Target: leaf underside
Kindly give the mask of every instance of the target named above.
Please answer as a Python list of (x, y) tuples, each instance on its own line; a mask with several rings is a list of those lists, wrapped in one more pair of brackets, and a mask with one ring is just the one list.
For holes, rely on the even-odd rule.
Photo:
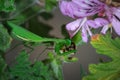
[(89, 69), (90, 73), (91, 74), (83, 78), (83, 80), (120, 80), (120, 38), (112, 39), (111, 40), (111, 36), (107, 34), (106, 36), (101, 35), (97, 35), (96, 38), (91, 41), (92, 46), (96, 49), (97, 53), (108, 56), (109, 57), (113, 60), (112, 61), (103, 63), (95, 64), (90, 64)]

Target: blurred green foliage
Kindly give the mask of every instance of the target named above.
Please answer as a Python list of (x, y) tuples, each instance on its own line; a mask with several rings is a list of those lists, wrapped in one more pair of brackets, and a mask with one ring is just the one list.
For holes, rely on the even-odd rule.
[(10, 12), (11, 11), (15, 10), (14, 1), (15, 0), (0, 0), (0, 11)]
[(91, 74), (83, 78), (83, 80), (119, 80), (120, 78), (120, 38), (118, 38), (112, 39), (110, 35), (111, 34), (108, 34), (104, 36), (102, 35), (97, 35), (93, 37), (91, 43), (92, 45), (96, 50), (99, 54), (105, 55), (111, 58), (112, 60), (113, 61), (96, 64), (90, 64), (89, 69), (90, 73)]
[(10, 74), (11, 78), (9, 79), (14, 80), (27, 80), (25, 79), (30, 80), (63, 80), (62, 71), (62, 63), (60, 59), (61, 58), (57, 56), (56, 58), (54, 54), (53, 56), (53, 53), (49, 53), (48, 55), (48, 59), (47, 59), (43, 61), (36, 61), (35, 63), (31, 63), (29, 60), (29, 54), (28, 54), (24, 51), (22, 51), (18, 56), (15, 61), (17, 62), (12, 66), (10, 68)]
[(45, 7), (47, 11), (51, 11), (56, 5), (57, 7), (57, 0), (45, 0)]
[(8, 32), (7, 31), (5, 27), (4, 29), (4, 27), (1, 23), (0, 25), (0, 50), (2, 51), (6, 51), (10, 46), (12, 39)]
[(13, 80), (27, 80), (25, 79), (30, 80), (51, 80), (50, 76), (51, 74), (51, 70), (50, 72), (48, 66), (44, 65), (41, 61), (36, 61), (33, 65), (29, 60), (29, 55), (24, 51), (22, 51), (16, 59), (15, 62), (16, 60), (16, 65), (15, 63), (12, 67), (11, 65), (10, 72), (12, 77), (10, 78)]
[(6, 69), (7, 65), (5, 62), (5, 61), (0, 54), (0, 80), (8, 80), (8, 79), (7, 75), (8, 77)]

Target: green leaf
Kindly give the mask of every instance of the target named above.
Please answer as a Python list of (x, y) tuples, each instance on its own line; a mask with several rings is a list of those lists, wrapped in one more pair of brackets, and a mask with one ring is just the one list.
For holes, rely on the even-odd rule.
[(57, 7), (57, 0), (45, 0), (45, 7), (47, 11), (51, 11), (56, 5)]
[(0, 50), (2, 51), (6, 51), (6, 48), (7, 50), (10, 46), (10, 44), (12, 40), (6, 29), (4, 28), (2, 24), (0, 24)]
[(106, 36), (100, 35), (96, 35), (92, 37), (91, 45), (92, 43), (92, 45), (96, 50), (99, 54), (102, 54), (107, 56), (111, 58), (112, 60), (113, 61), (103, 63), (95, 64), (91, 64), (89, 67), (90, 73), (91, 74), (83, 78), (83, 80), (119, 80), (120, 78), (120, 38), (112, 39), (110, 35), (107, 34)]
[(48, 54), (49, 58), (49, 64), (48, 62), (51, 72), (52, 70), (52, 75), (55, 79), (52, 80), (63, 80), (62, 67), (62, 63), (60, 59), (59, 60), (60, 57), (56, 55), (56, 56), (52, 53), (50, 53)]
[(39, 63), (38, 61), (33, 64), (29, 61), (29, 55), (24, 51), (22, 51), (16, 59), (17, 63), (12, 66), (11, 65), (10, 71), (12, 72), (10, 72), (12, 76), (12, 80), (16, 79), (19, 80), (50, 80), (50, 77), (49, 79), (50, 75), (48, 69), (49, 68), (40, 61)]
[(51, 66), (56, 78), (58, 79), (56, 80), (63, 80), (62, 71), (60, 70), (62, 70), (61, 66), (62, 67), (60, 63), (59, 65), (59, 60), (58, 62), (55, 58), (52, 62), (51, 60)]
[(0, 11), (4, 11), (7, 12), (15, 10), (14, 1), (15, 0), (0, 0)]
[(36, 61), (38, 62), (35, 62), (32, 68), (32, 72), (34, 73), (34, 76), (38, 76), (38, 80), (40, 77), (44, 77), (45, 80), (49, 80), (50, 76), (48, 69), (49, 69), (48, 66), (44, 65), (44, 63), (40, 62)]
[(7, 78), (6, 71), (5, 70), (7, 65), (6, 64), (4, 60), (1, 56), (0, 54), (0, 80), (6, 80)]
[(16, 59), (16, 64), (15, 65), (11, 67), (11, 72), (10, 72), (12, 76), (13, 80), (15, 77), (19, 77), (16, 79), (20, 80), (24, 80), (26, 79), (29, 80), (33, 80), (29, 78), (31, 73), (30, 71), (31, 69), (30, 64), (31, 66), (31, 64), (28, 59), (29, 56), (27, 55), (25, 51), (23, 51), (23, 53), (22, 51)]

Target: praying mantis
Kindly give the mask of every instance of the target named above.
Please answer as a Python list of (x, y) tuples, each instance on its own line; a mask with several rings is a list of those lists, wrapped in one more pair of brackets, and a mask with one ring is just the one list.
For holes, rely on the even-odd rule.
[(44, 38), (32, 33), (32, 32), (29, 31), (13, 23), (9, 21), (8, 23), (7, 21), (7, 23), (11, 29), (11, 32), (10, 33), (12, 37), (22, 40), (22, 41), (31, 42), (39, 43), (44, 42), (50, 42), (48, 41), (53, 42), (59, 43), (57, 42), (66, 41), (63, 39), (54, 39), (48, 38)]
[(65, 56), (70, 54), (76, 52), (75, 47), (74, 49), (70, 49), (64, 52), (59, 51), (64, 47), (64, 45), (68, 48), (70, 45), (71, 47), (71, 40), (67, 39), (63, 39), (51, 38), (45, 38), (37, 35), (23, 28), (22, 27), (15, 24), (9, 21), (7, 23), (9, 28), (12, 29), (10, 31), (10, 35), (14, 38), (20, 40), (24, 42), (33, 43), (42, 43), (47, 42), (45, 43), (49, 42), (47, 43), (51, 42), (55, 43), (55, 51), (58, 55)]

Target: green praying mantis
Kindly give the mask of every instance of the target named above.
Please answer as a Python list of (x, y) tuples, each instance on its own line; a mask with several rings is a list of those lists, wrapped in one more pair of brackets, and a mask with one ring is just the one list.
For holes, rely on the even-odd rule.
[[(11, 32), (10, 33), (12, 37), (19, 39), (23, 41), (30, 42), (40, 43), (43, 42), (50, 42), (48, 41), (53, 42), (59, 43), (57, 42), (66, 41), (62, 39), (58, 39), (44, 38), (39, 36), (23, 28), (22, 27), (15, 24), (9, 21), (7, 23), (11, 29)], [(70, 42), (70, 41), (69, 40), (69, 42)]]
[[(63, 56), (65, 56), (72, 54), (72, 56), (74, 52), (75, 53), (76, 52), (75, 48), (73, 49), (68, 49), (71, 48), (71, 40), (67, 39), (63, 39), (51, 38), (45, 38), (37, 35), (23, 28), (22, 27), (15, 24), (9, 21), (7, 23), (8, 27), (12, 30), (10, 30), (10, 34), (13, 38), (18, 39), (24, 42), (33, 43), (42, 43), (46, 42), (47, 43), (51, 42), (55, 43), (55, 51), (58, 55)], [(68, 60), (67, 57), (64, 58), (67, 59), (69, 62), (69, 59), (72, 60), (72, 58), (68, 56)], [(63, 47), (67, 47), (65, 48), (64, 49), (62, 53), (61, 51), (63, 48)], [(64, 50), (67, 49), (67, 51)]]

